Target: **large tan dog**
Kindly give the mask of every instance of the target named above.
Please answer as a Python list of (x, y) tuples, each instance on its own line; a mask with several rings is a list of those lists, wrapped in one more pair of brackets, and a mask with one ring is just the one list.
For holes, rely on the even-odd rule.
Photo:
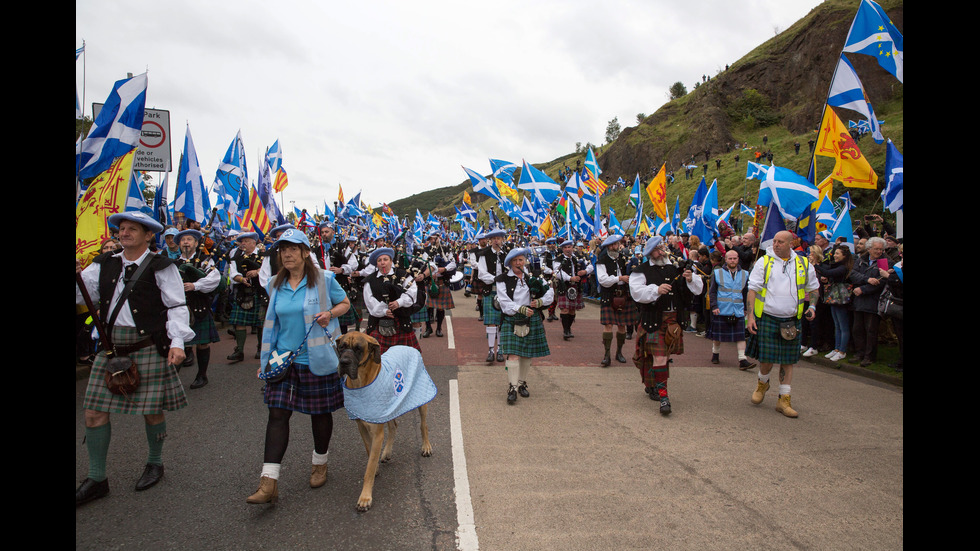
[[(346, 388), (359, 389), (368, 385), (376, 379), (381, 368), (381, 359), (380, 346), (376, 339), (360, 332), (349, 332), (337, 339), (337, 349), (339, 357), (338, 375), (342, 377), (347, 376)], [(357, 510), (363, 513), (372, 507), (374, 482), (380, 462), (386, 462), (391, 459), (393, 443), (397, 427), (397, 418), (382, 424), (370, 423), (357, 418), (356, 422), (367, 452), (368, 460), (363, 483), (362, 491), (357, 503)], [(429, 441), (426, 418), (427, 414), (427, 403), (419, 407), (422, 442), (421, 455), (428, 458), (432, 452), (432, 447)], [(385, 442), (385, 426), (387, 426), (387, 442)]]

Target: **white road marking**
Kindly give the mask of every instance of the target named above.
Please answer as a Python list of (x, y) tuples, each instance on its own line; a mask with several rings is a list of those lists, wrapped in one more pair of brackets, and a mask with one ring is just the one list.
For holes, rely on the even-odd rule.
[(452, 350), (455, 349), (454, 332), (453, 333), (452, 316), (446, 316), (445, 319), (447, 329), (448, 341), (448, 349)]
[(457, 532), (457, 548), (461, 551), (475, 551), (479, 549), (478, 538), (476, 532), (463, 445), (458, 392), (458, 383), (457, 379), (450, 379), (450, 407), (451, 441), (453, 460), (458, 525)]

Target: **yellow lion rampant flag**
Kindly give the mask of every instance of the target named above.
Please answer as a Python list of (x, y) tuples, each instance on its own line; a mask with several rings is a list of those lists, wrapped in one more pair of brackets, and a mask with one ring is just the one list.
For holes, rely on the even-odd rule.
[(825, 106), (825, 111), (818, 138), (815, 152), (817, 155), (834, 158), (835, 164), (831, 177), (847, 187), (874, 189), (877, 187), (877, 176), (867, 160), (863, 155), (846, 127), (830, 106)]
[(665, 162), (657, 174), (647, 186), (646, 190), (653, 204), (654, 213), (659, 219), (667, 220), (666, 209), (666, 179)]
[(136, 148), (133, 148), (130, 152), (115, 159), (108, 169), (95, 177), (76, 206), (76, 258), (81, 259), (86, 266), (92, 258), (97, 255), (103, 241), (110, 236), (108, 221), (108, 216), (125, 211)]

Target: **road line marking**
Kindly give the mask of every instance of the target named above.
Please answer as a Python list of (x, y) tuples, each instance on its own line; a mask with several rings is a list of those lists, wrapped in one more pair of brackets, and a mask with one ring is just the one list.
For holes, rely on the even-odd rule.
[(461, 551), (475, 551), (479, 549), (478, 538), (476, 532), (463, 444), (458, 393), (458, 383), (457, 379), (450, 379), (450, 406), (451, 440), (458, 525), (457, 532), (457, 548)]
[(447, 328), (448, 340), (448, 349), (452, 350), (455, 349), (454, 332), (453, 333), (452, 317), (448, 315), (445, 319)]

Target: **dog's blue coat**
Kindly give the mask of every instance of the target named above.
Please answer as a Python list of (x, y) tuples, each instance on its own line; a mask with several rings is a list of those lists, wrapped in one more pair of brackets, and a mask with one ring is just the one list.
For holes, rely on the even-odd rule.
[(413, 347), (403, 346), (392, 346), (381, 356), (381, 367), (375, 381), (361, 388), (354, 389), (344, 386), (344, 404), (350, 419), (360, 419), (367, 422), (379, 424), (392, 420), (431, 401), (437, 393), (437, 388), (425, 368), (421, 353)]

